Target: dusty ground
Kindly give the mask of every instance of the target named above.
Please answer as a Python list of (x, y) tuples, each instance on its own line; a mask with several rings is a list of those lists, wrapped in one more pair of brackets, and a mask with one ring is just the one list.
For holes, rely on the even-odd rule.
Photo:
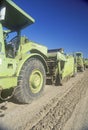
[(85, 72), (77, 74), (77, 76), (73, 78), (72, 78), (62, 86), (54, 87), (56, 86), (46, 86), (45, 89), (43, 96), (35, 101), (28, 105), (26, 105), (16, 104), (11, 101), (9, 101), (3, 111), (0, 112), (1, 117), (0, 118), (0, 130), (88, 130), (88, 124), (87, 126), (88, 119), (87, 121), (88, 113), (87, 109), (88, 107), (88, 70), (85, 71)]
[[(88, 130), (88, 90), (86, 90), (85, 95), (83, 95), (81, 99), (78, 104), (77, 104), (75, 109), (71, 117), (67, 122), (65, 125), (63, 130)], [(88, 88), (88, 84), (86, 81), (86, 85)]]

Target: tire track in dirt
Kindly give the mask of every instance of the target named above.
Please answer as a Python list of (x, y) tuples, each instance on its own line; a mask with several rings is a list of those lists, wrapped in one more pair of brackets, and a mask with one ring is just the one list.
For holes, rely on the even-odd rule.
[[(62, 129), (66, 122), (71, 116), (73, 112), (76, 105), (85, 93), (87, 89), (88, 79), (88, 74), (86, 73), (84, 78), (82, 80), (78, 81), (78, 83), (73, 87), (72, 88), (59, 102), (58, 98), (58, 94), (53, 100), (56, 100), (53, 102), (58, 102), (54, 105), (56, 106), (51, 107), (48, 113), (46, 113), (46, 115), (34, 126), (29, 130), (62, 130)], [(40, 112), (39, 115), (41, 115)]]
[(6, 126), (6, 130), (61, 130), (66, 122), (71, 116), (73, 112), (76, 105), (85, 93), (85, 92), (87, 89), (86, 83), (87, 85), (88, 83), (88, 70), (85, 71), (85, 72), (77, 74), (78, 75), (74, 78), (72, 78), (66, 83), (62, 86), (57, 87), (53, 86), (46, 87), (45, 92), (45, 94), (39, 99), (31, 104), (27, 105), (22, 105), (16, 104), (9, 102), (8, 101), (7, 108), (5, 111), (5, 116), (1, 118), (0, 119), (0, 124), (2, 121), (2, 125), (5, 126)]

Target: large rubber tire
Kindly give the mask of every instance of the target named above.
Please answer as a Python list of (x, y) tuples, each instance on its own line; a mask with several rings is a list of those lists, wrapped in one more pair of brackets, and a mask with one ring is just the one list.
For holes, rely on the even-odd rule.
[(61, 75), (58, 74), (56, 78), (55, 86), (60, 86), (58, 85), (62, 86), (63, 84), (62, 85), (62, 80)]
[(41, 61), (36, 58), (30, 58), (23, 66), (18, 79), (18, 86), (17, 86), (14, 94), (15, 100), (16, 98), (18, 102), (23, 103), (30, 103), (42, 94), (46, 81), (46, 76), (44, 67)]
[(81, 72), (84, 72), (84, 67), (81, 67)]

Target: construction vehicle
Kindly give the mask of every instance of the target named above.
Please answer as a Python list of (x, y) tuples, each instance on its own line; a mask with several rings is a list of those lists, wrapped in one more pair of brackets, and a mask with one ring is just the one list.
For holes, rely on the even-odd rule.
[(83, 72), (85, 68), (84, 58), (83, 57), (83, 53), (81, 52), (76, 52), (75, 55), (76, 55), (77, 65), (77, 71), (79, 71)]
[(64, 52), (63, 48), (59, 48), (61, 49), (54, 49), (48, 50), (48, 58), (47, 62), (49, 70), (49, 74), (47, 75), (47, 79), (49, 79), (53, 85), (53, 83), (56, 85), (62, 85), (64, 81), (65, 81), (71, 77), (76, 75), (77, 71), (77, 65), (76, 60), (74, 55), (70, 54), (64, 54)]
[(86, 58), (84, 59), (85, 63), (85, 68), (88, 68), (88, 58)]
[[(4, 90), (12, 88), (15, 90), (13, 92), (12, 90), (12, 95), (20, 102), (29, 103), (34, 99), (38, 97), (42, 92), (45, 85), (46, 80), (46, 76), (45, 71), (47, 68), (45, 58), (47, 55), (47, 47), (38, 44), (33, 42), (29, 41), (27, 37), (23, 36), (21, 36), (21, 30), (30, 25), (36, 21), (34, 19), (20, 8), (11, 0), (2, 0), (0, 4), (0, 97), (3, 101), (3, 94), (2, 94)], [(9, 41), (10, 37), (8, 36), (12, 34), (14, 33), (15, 36)], [(8, 98), (7, 96), (7, 100), (10, 96), (10, 94)]]
[[(29, 15), (25, 12), (19, 7), (11, 0), (2, 0), (0, 4), (0, 97), (2, 100), (6, 100), (12, 97), (13, 96), (18, 102), (25, 103), (31, 103), (31, 101), (35, 99), (41, 95), (45, 86), (47, 78), (48, 79), (49, 79), (53, 82), (51, 83), (56, 85), (61, 84), (64, 78), (75, 74), (76, 70), (74, 57), (70, 55), (66, 55), (60, 50), (62, 49), (52, 50), (48, 50), (47, 47), (33, 42), (28, 39), (27, 37), (23, 36), (21, 36), (21, 30), (30, 25), (34, 23), (35, 20)], [(3, 96), (3, 91), (7, 92), (7, 94)], [(9, 89), (11, 89), (11, 96), (8, 92)]]

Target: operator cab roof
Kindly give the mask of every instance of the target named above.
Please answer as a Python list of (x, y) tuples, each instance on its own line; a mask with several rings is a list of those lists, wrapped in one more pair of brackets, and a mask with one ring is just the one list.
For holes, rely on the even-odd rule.
[(20, 8), (11, 0), (2, 0), (2, 3), (0, 3), (0, 7), (4, 7), (2, 6), (6, 7), (6, 10), (5, 19), (1, 21), (4, 27), (5, 27), (13, 31), (16, 31), (24, 28), (32, 24), (32, 22), (33, 24), (35, 20), (29, 15)]

